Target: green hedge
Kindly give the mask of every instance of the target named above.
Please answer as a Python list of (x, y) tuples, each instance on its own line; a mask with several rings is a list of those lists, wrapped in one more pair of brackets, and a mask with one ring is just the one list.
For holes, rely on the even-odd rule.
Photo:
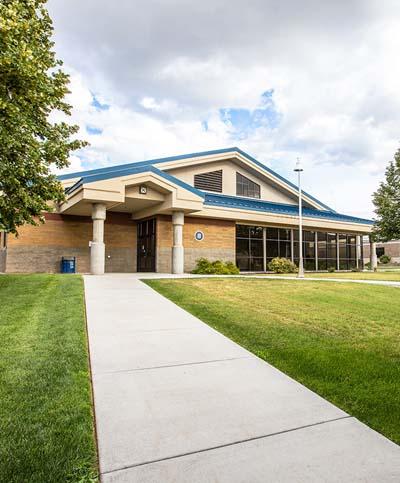
[(198, 274), (207, 274), (230, 275), (236, 275), (240, 273), (236, 265), (232, 262), (224, 262), (220, 260), (216, 260), (212, 262), (205, 258), (199, 258), (196, 262), (196, 268), (191, 273)]

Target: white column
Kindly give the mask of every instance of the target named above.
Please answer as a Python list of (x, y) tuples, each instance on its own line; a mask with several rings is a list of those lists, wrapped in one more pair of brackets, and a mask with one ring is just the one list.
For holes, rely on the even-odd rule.
[(91, 274), (98, 275), (104, 274), (105, 264), (105, 255), (104, 232), (104, 221), (106, 218), (106, 206), (101, 203), (96, 203), (92, 205), (93, 234), (93, 240), (91, 241), (90, 260), (90, 268)]
[(172, 273), (179, 274), (184, 273), (184, 257), (183, 236), (184, 212), (173, 212), (172, 218), (173, 232), (172, 262)]
[(340, 234), (336, 233), (336, 250), (337, 266), (337, 270), (340, 270), (340, 248), (339, 239), (339, 235)]
[(376, 247), (376, 243), (370, 239), (370, 259), (371, 269), (374, 270), (376, 269), (378, 264), (377, 262)]
[(356, 235), (356, 268), (359, 269), (360, 267), (361, 249), (361, 239), (360, 235)]
[(266, 248), (266, 229), (267, 228), (263, 227), (263, 271), (266, 272), (267, 270), (267, 265)]

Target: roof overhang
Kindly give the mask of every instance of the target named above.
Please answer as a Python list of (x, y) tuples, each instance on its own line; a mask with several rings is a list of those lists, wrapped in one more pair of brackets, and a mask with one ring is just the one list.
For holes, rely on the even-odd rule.
[[(107, 210), (132, 213), (133, 218), (141, 218), (149, 215), (153, 212), (169, 214), (173, 211), (178, 210), (188, 213), (202, 209), (204, 200), (204, 194), (183, 183), (169, 175), (154, 168), (138, 171), (101, 179), (93, 177), (81, 178), (66, 190), (67, 200), (60, 205), (59, 213), (82, 215), (91, 215), (92, 203), (105, 203)], [(141, 192), (140, 187), (146, 186), (146, 193)]]

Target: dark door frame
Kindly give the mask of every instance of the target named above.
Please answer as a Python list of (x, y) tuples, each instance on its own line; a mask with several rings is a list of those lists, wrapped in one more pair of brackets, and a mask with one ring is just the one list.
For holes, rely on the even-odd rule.
[(157, 251), (156, 249), (157, 245), (156, 241), (157, 227), (157, 222), (156, 218), (146, 219), (137, 223), (137, 272), (156, 272), (156, 259)]

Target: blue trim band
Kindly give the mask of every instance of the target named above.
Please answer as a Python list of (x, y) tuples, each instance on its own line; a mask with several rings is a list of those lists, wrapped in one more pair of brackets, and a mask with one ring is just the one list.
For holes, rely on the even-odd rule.
[[(297, 205), (292, 205), (239, 197), (217, 194), (206, 193), (204, 205), (238, 209), (244, 209), (253, 211), (273, 213), (297, 216), (298, 214), (298, 209)], [(332, 211), (327, 211), (314, 209), (303, 207), (303, 215), (307, 217), (357, 223), (372, 225), (374, 221), (337, 213)]]

